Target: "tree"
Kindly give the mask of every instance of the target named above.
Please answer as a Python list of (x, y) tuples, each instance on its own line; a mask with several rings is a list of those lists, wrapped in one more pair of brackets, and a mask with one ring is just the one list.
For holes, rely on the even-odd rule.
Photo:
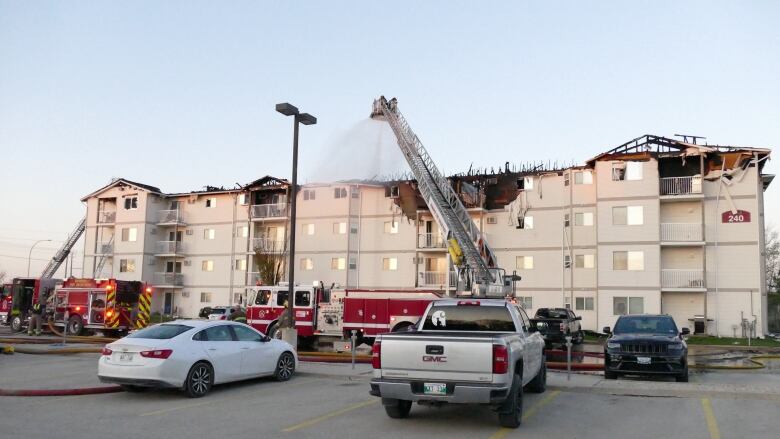
[(259, 278), (264, 285), (275, 285), (284, 278), (284, 272), (287, 249), (287, 240), (279, 241), (267, 238), (259, 238), (254, 248), (255, 254), (254, 259)]
[(2, 284), (4, 282), (5, 278), (7, 275), (5, 271), (0, 270), (0, 284)]
[(765, 229), (765, 268), (767, 287), (767, 292), (771, 294), (780, 294), (780, 240), (778, 236), (778, 232), (770, 225)]

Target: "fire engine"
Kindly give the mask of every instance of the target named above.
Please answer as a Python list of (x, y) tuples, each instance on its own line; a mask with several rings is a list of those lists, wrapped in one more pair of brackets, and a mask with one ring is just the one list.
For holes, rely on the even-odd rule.
[(54, 291), (56, 284), (61, 280), (50, 278), (23, 278), (21, 277), (12, 279), (11, 290), (11, 302), (10, 311), (7, 316), (7, 321), (13, 331), (18, 332), (23, 330), (29, 319), (33, 304), (38, 302), (45, 303), (49, 296)]
[(152, 288), (141, 282), (110, 279), (81, 279), (69, 278), (54, 290), (54, 324), (61, 327), (67, 326), (67, 334), (80, 335), (85, 329), (107, 333), (125, 333), (132, 329), (148, 326), (149, 316), (149, 305)]
[(9, 315), (12, 305), (12, 284), (3, 284), (0, 288), (0, 324), (7, 324)]
[[(358, 344), (362, 342), (371, 344), (376, 335), (385, 332), (403, 330), (415, 324), (423, 314), (428, 304), (432, 301), (442, 297), (442, 292), (430, 290), (384, 290), (327, 288), (321, 282), (310, 286), (296, 284), (293, 308), (295, 325), (303, 345), (308, 345), (322, 337), (335, 338), (350, 338), (352, 329), (357, 331)], [(281, 283), (277, 286), (261, 287), (249, 292), (247, 303), (247, 323), (272, 337), (279, 337), (279, 322), (289, 297), (289, 284)]]

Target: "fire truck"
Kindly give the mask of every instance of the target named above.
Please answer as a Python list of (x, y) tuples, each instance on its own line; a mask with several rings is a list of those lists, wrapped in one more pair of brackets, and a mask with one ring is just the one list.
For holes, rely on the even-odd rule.
[(12, 284), (4, 284), (0, 286), (0, 324), (8, 324), (8, 318), (12, 305)]
[[(403, 330), (415, 324), (423, 314), (428, 304), (432, 301), (443, 297), (442, 292), (430, 290), (388, 290), (327, 288), (321, 282), (310, 286), (296, 284), (293, 308), (295, 325), (302, 345), (309, 345), (321, 338), (337, 339), (350, 338), (352, 330), (356, 330), (358, 342), (372, 343), (375, 336), (380, 333)], [(289, 298), (289, 284), (281, 283), (277, 286), (261, 287), (249, 292), (247, 303), (247, 323), (272, 337), (279, 337), (279, 322)]]
[(78, 335), (86, 330), (99, 331), (105, 334), (123, 334), (130, 330), (147, 326), (149, 321), (149, 305), (153, 289), (140, 281), (125, 281), (113, 279), (83, 279), (69, 278), (55, 289), (53, 303), (55, 325), (61, 327), (67, 326), (67, 334)]
[(50, 278), (32, 278), (21, 277), (12, 279), (11, 290), (11, 302), (10, 311), (7, 316), (7, 321), (13, 331), (18, 332), (23, 330), (29, 319), (33, 304), (38, 302), (45, 303), (54, 290), (56, 285), (61, 280)]

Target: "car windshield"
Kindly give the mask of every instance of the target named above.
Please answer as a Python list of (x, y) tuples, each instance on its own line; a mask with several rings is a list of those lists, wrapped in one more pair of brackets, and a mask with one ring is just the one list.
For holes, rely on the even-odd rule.
[(212, 308), (210, 312), (210, 314), (222, 314), (226, 313), (227, 309), (225, 308)]
[(663, 316), (629, 316), (627, 317), (621, 317), (617, 322), (614, 329), (614, 334), (651, 334), (676, 335), (678, 332), (676, 325), (671, 317)]
[(160, 324), (133, 333), (127, 336), (127, 338), (158, 339), (170, 339), (179, 335), (193, 328), (190, 326), (178, 324)]
[(508, 309), (503, 306), (458, 306), (445, 305), (441, 306), (434, 306), (430, 309), (423, 326), (423, 330), (460, 331), (482, 331), (515, 332), (515, 326)]
[(543, 308), (536, 311), (536, 317), (543, 318), (560, 319), (564, 319), (568, 318), (566, 310), (552, 309), (545, 309)]

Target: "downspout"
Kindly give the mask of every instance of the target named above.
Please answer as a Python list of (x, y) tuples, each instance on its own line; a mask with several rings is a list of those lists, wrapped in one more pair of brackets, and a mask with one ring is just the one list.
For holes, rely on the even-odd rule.
[(229, 300), (228, 302), (232, 307), (233, 303), (233, 289), (235, 266), (235, 251), (236, 229), (237, 207), (238, 203), (237, 202), (238, 197), (235, 192), (233, 195), (233, 201), (234, 201), (232, 218), (231, 227), (231, 254), (230, 258), (229, 293)]
[(575, 264), (573, 252), (574, 238), (574, 230), (575, 221), (573, 209), (573, 188), (575, 184), (574, 178), (574, 174), (570, 169), (569, 200), (570, 226), (571, 234), (567, 242), (568, 246), (569, 254), (570, 294), (570, 306), (573, 311), (575, 309), (574, 288), (574, 272)]
[[(719, 337), (719, 316), (720, 312), (719, 307), (719, 299), (718, 295), (719, 291), (719, 271), (718, 267), (719, 259), (718, 251), (719, 247), (719, 227), (720, 219), (718, 218), (719, 214), (719, 205), (721, 192), (723, 184), (722, 180), (725, 169), (725, 161), (722, 157), (722, 165), (721, 172), (718, 178), (718, 190), (716, 198), (715, 213), (715, 246), (714, 257), (715, 285), (716, 317), (715, 321), (716, 331), (715, 335)], [(705, 319), (705, 325), (708, 323)]]
[[(706, 231), (706, 219), (705, 215), (706, 205), (706, 201), (702, 198), (701, 209), (701, 231), (703, 244), (703, 260), (704, 274), (703, 278), (704, 286), (704, 298), (703, 321), (705, 330), (705, 334), (707, 334), (708, 308), (708, 298), (707, 265), (707, 255), (706, 244), (707, 240)], [(699, 154), (700, 160), (700, 174), (703, 185), (704, 179), (704, 154), (703, 152)], [(692, 331), (695, 333), (695, 319), (694, 322), (694, 327)]]

